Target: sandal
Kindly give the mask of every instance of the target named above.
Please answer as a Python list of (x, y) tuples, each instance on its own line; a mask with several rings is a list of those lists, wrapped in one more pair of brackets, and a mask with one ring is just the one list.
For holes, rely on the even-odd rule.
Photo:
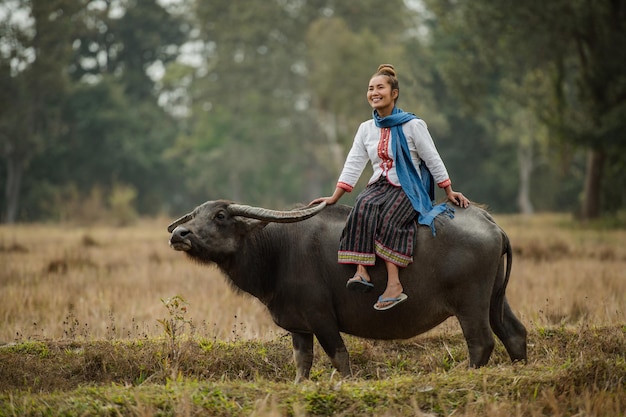
[[(382, 295), (379, 297), (377, 302), (374, 306), (374, 309), (381, 311), (387, 310), (393, 307), (406, 300), (408, 297), (406, 294), (402, 293), (397, 297), (386, 298), (382, 298)], [(391, 303), (391, 304), (383, 306), (384, 307), (378, 307), (379, 303)]]
[(348, 280), (346, 284), (346, 288), (353, 291), (362, 292), (368, 292), (375, 286), (371, 282), (367, 281), (363, 276), (359, 274), (355, 274), (352, 278)]

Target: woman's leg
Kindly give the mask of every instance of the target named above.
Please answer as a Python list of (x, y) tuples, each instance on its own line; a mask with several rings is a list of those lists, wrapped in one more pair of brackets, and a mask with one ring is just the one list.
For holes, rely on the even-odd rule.
[(347, 281), (346, 287), (350, 290), (361, 292), (368, 292), (374, 287), (371, 283), (371, 279), (367, 271), (366, 266), (361, 264), (357, 264), (357, 268), (354, 276)]
[[(393, 263), (388, 261), (384, 261), (386, 266), (388, 275), (387, 285), (385, 290), (381, 296), (381, 299), (396, 298), (402, 294), (403, 290), (399, 277), (399, 267)], [(385, 307), (393, 303), (394, 302), (377, 302), (376, 306), (380, 308)]]
[[(342, 264), (354, 264), (366, 266), (371, 266), (375, 264), (376, 258), (374, 243), (379, 215), (380, 208), (384, 203), (387, 196), (388, 183), (383, 179), (368, 186), (358, 197), (348, 217), (339, 243), (338, 262)], [(366, 271), (362, 270), (360, 271), (366, 274)]]
[(359, 264), (357, 266), (356, 274), (361, 275), (366, 281), (370, 282), (371, 280), (367, 271), (366, 266)]

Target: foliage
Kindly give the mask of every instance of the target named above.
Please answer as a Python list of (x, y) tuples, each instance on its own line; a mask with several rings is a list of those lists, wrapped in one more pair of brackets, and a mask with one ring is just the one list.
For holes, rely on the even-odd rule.
[(126, 226), (133, 223), (138, 217), (136, 210), (134, 208), (135, 200), (137, 193), (133, 186), (127, 186), (116, 184), (113, 189), (109, 198), (109, 204), (111, 208), (111, 216), (116, 222), (118, 226)]
[(624, 165), (624, 90), (625, 12), (620, 2), (553, 1), (547, 7), (544, 2), (434, 1), (339, 2), (328, 0), (215, 1), (99, 0), (10, 0), (0, 5), (0, 178), (4, 193), (0, 194), (0, 212), (4, 222), (63, 219), (65, 195), (83, 201), (99, 191), (110, 195), (118, 183), (134, 189), (133, 209), (142, 214), (182, 212), (207, 199), (224, 198), (281, 209), (331, 192), (358, 124), (371, 114), (364, 97), (366, 81), (380, 63), (391, 62), (398, 69), (402, 91), (399, 105), (426, 120), (457, 190), (501, 212), (580, 211), (590, 213), (589, 201), (601, 202), (601, 213), (617, 213), (626, 203)]
[[(588, 150), (593, 157), (587, 159), (582, 207), (582, 216), (595, 217), (601, 213), (599, 202), (603, 196), (603, 211), (614, 211), (624, 204), (623, 193), (608, 192), (604, 184), (624, 181), (623, 174), (616, 177), (606, 175), (606, 153), (623, 160), (623, 141), (614, 134), (625, 131), (624, 117), (614, 118), (625, 111), (624, 70), (626, 43), (625, 11), (621, 2), (552, 1), (548, 7), (544, 2), (534, 1), (515, 3), (503, 2), (496, 5), (486, 1), (438, 2), (431, 0), (428, 4), (436, 17), (434, 27), (440, 35), (436, 40), (446, 40), (453, 36), (460, 41), (452, 48), (443, 48), (443, 54), (457, 51), (454, 60), (444, 58), (442, 71), (447, 83), (474, 114), (482, 114), (485, 125), (499, 137), (514, 136), (521, 147), (519, 155), (527, 154), (526, 169), (533, 170), (531, 152), (542, 151), (544, 168), (540, 172), (542, 176), (563, 178), (564, 167), (574, 174), (576, 165), (566, 166), (578, 149)], [(558, 186), (543, 195), (562, 194), (563, 190)], [(466, 76), (468, 66), (473, 74), (469, 80)], [(525, 114), (524, 122), (520, 123), (519, 114)], [(461, 59), (466, 66), (455, 65)], [(522, 158), (519, 169), (523, 171)]]
[(165, 359), (165, 368), (168, 369), (173, 377), (177, 376), (183, 353), (182, 345), (185, 328), (191, 324), (190, 320), (186, 319), (188, 303), (179, 295), (161, 300), (168, 311), (169, 317), (163, 319), (159, 319), (158, 322), (162, 327), (165, 337), (167, 348), (167, 356)]
[[(101, 185), (112, 188), (117, 181), (131, 184), (138, 190), (138, 206), (142, 213), (158, 212), (162, 208), (156, 207), (171, 182), (156, 182), (152, 179), (169, 171), (160, 158), (173, 135), (175, 127), (172, 119), (157, 105), (153, 90), (154, 83), (148, 75), (148, 68), (155, 63), (166, 63), (177, 56), (176, 44), (185, 39), (176, 19), (151, 0), (112, 2), (80, 2), (65, 0), (50, 2), (23, 0), (15, 10), (30, 12), (33, 28), (10, 21), (2, 27), (16, 38), (10, 45), (11, 55), (0, 57), (4, 70), (0, 81), (10, 86), (2, 100), (3, 105), (13, 102), (10, 112), (1, 112), (0, 121), (4, 161), (0, 166), (6, 173), (5, 198), (1, 200), (6, 220), (16, 221), (18, 200), (25, 202), (20, 211), (22, 220), (53, 217), (59, 208), (51, 207), (48, 201), (57, 199), (70, 186), (75, 185), (82, 198), (88, 195), (93, 187)], [(32, 50), (37, 59), (17, 65), (14, 55), (27, 55)]]
[[(59, 1), (44, 2), (23, 0), (7, 4), (3, 9), (8, 18), (0, 22), (0, 36), (3, 40), (0, 59), (0, 154), (6, 174), (4, 188), (3, 221), (12, 222), (16, 220), (19, 208), (19, 198), (22, 181), (29, 166), (35, 156), (49, 148), (49, 135), (55, 135), (64, 128), (60, 110), (63, 97), (69, 87), (65, 66), (71, 54), (69, 41), (76, 26), (74, 16), (80, 8), (76, 2), (67, 3), (63, 13), (58, 13)], [(31, 27), (27, 27), (17, 18), (13, 18), (13, 14), (26, 5), (30, 6)]]

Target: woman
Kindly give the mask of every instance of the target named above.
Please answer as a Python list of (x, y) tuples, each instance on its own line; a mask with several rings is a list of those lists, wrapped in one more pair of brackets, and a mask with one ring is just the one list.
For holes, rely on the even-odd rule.
[(311, 204), (325, 202), (329, 205), (335, 204), (346, 192), (351, 192), (369, 159), (372, 165), (374, 172), (365, 190), (358, 196), (342, 234), (338, 256), (340, 263), (357, 265), (356, 273), (346, 284), (348, 289), (359, 291), (368, 291), (374, 288), (366, 267), (374, 265), (377, 256), (384, 260), (387, 269), (388, 279), (386, 289), (373, 307), (378, 310), (386, 310), (407, 299), (399, 278), (399, 269), (411, 263), (417, 223), (431, 226), (434, 232), (433, 218), (447, 210), (445, 203), (433, 207), (428, 179), (434, 178), (439, 187), (445, 190), (448, 200), (461, 207), (469, 207), (469, 201), (463, 194), (453, 191), (448, 174), (424, 122), (412, 114), (404, 112), (395, 106), (399, 95), (399, 85), (395, 70), (392, 65), (382, 64), (371, 78), (368, 86), (367, 99), (373, 110), (373, 118), (361, 124), (355, 137), (333, 195), (312, 200)]

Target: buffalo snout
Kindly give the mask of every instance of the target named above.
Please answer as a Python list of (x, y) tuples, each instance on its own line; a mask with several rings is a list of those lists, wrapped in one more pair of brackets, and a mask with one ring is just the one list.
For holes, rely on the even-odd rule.
[(177, 226), (172, 232), (169, 240), (169, 244), (174, 250), (181, 251), (187, 251), (191, 249), (191, 243), (190, 236), (192, 232), (186, 228), (182, 226)]

